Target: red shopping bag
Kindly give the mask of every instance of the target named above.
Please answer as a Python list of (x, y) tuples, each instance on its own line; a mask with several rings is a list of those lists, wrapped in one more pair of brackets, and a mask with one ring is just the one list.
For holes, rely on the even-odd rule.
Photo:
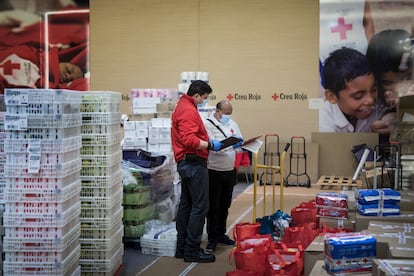
[(233, 238), (237, 241), (235, 242), (239, 242), (247, 238), (256, 236), (259, 232), (260, 228), (260, 223), (250, 223), (246, 222), (244, 223), (240, 223), (235, 225), (233, 229)]
[(293, 243), (299, 241), (303, 246), (305, 248), (313, 241), (315, 237), (319, 235), (320, 230), (317, 227), (315, 223), (310, 223), (306, 225), (299, 227), (289, 227), (285, 229), (285, 232), (282, 239), (282, 242), (287, 243)]
[(237, 243), (237, 247), (233, 249), (230, 253), (229, 260), (233, 254), (236, 267), (236, 269), (252, 273), (257, 273), (262, 276), (265, 272), (267, 267), (268, 253), (270, 249), (271, 251), (273, 241), (271, 235), (256, 235), (255, 237), (251, 237), (244, 240), (239, 243)]
[(259, 273), (246, 271), (240, 270), (236, 268), (235, 270), (228, 272), (226, 272), (226, 276), (260, 276), (263, 274)]

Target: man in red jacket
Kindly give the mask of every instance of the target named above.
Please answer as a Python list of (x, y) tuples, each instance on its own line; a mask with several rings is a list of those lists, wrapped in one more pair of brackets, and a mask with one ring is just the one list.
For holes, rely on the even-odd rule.
[(209, 198), (209, 189), (207, 161), (209, 150), (219, 151), (221, 148), (221, 143), (215, 140), (209, 138), (197, 108), (203, 106), (207, 103), (207, 97), (212, 91), (211, 87), (204, 81), (197, 80), (192, 83), (189, 88), (187, 93), (182, 96), (178, 102), (172, 115), (171, 138), (172, 146), (175, 160), (177, 164), (177, 170), (181, 178), (181, 196), (176, 218), (177, 238), (177, 243), (175, 255), (176, 258), (184, 258), (184, 262), (194, 262), (207, 263), (215, 261), (215, 256), (211, 254), (206, 253), (200, 246), (206, 216), (208, 212)]

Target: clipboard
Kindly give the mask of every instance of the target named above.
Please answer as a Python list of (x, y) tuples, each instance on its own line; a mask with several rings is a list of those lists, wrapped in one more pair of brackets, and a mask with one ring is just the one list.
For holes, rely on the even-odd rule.
[(249, 144), (255, 141), (263, 135), (260, 135), (249, 139), (244, 142), (241, 146), (244, 146)]

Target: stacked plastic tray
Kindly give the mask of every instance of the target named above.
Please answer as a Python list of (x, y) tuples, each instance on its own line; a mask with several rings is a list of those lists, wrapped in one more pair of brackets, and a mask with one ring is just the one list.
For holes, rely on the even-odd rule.
[(122, 201), (122, 172), (120, 166), (122, 155), (121, 146), (120, 125), (121, 115), (120, 110), (121, 94), (114, 92), (83, 92), (82, 97), (81, 111), (82, 115), (82, 140), (81, 157), (82, 161), (81, 178), (81, 212), (80, 217), (81, 225), (81, 254), (80, 261), (82, 275), (113, 275), (122, 264), (123, 248), (122, 238), (123, 234), (122, 216), (123, 212)]
[(5, 230), (4, 245), (4, 264), (3, 271), (5, 275), (80, 275), (79, 259), (80, 255), (80, 219), (80, 176), (81, 162), (80, 155), (81, 139), (80, 132), (82, 119), (80, 111), (81, 97), (80, 92), (65, 90), (33, 89), (5, 89), (6, 113), (4, 123), (5, 132), (4, 149), (6, 160), (4, 171), (5, 184), (4, 195), (5, 208), (3, 221)]

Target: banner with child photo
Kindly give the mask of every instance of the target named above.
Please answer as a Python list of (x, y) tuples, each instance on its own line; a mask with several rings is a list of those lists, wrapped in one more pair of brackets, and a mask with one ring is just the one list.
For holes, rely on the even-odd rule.
[(413, 45), (414, 15), (414, 1), (394, 1), (390, 2), (363, 0), (349, 1), (329, 0), (320, 0), (320, 28), (319, 32), (320, 42), (319, 46), (320, 90), (320, 96), (324, 100), (319, 112), (319, 132), (374, 132), (379, 134), (380, 140), (387, 142), (394, 129), (397, 121), (397, 110), (402, 96), (414, 95), (413, 69), (414, 49)]

